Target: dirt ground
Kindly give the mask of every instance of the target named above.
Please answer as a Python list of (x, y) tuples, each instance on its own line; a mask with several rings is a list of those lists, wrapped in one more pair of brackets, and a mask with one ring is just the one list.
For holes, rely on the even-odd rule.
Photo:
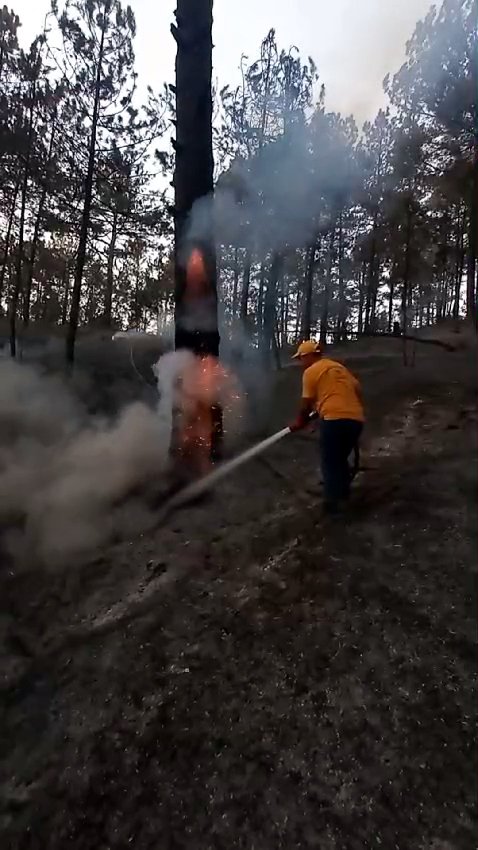
[[(367, 469), (359, 475), (347, 518), (322, 520), (315, 435), (291, 437), (220, 485), (211, 500), (178, 512), (164, 525), (112, 545), (94, 565), (46, 574), (4, 569), (1, 576), (1, 717), (0, 836), (2, 848), (199, 850), (211, 848), (355, 850), (378, 847), (403, 850), (472, 850), (476, 845), (475, 671), (476, 665), (476, 420), (474, 352), (468, 349), (451, 354), (423, 346), (412, 368), (401, 365), (399, 353), (350, 355), (350, 363), (362, 379), (370, 413), (362, 460)], [(296, 370), (282, 370), (268, 429), (287, 422), (299, 389)]]

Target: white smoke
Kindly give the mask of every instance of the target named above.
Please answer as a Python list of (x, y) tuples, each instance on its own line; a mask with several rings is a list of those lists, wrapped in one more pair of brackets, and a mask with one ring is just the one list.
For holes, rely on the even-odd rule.
[(0, 364), (0, 524), (3, 534), (1, 543), (18, 564), (69, 565), (79, 558), (89, 557), (120, 529), (116, 507), (143, 488), (150, 486), (163, 475), (167, 465), (168, 447), (158, 414), (143, 403), (131, 403), (113, 420), (87, 416), (75, 402), (65, 385), (41, 374), (32, 368), (10, 362)]

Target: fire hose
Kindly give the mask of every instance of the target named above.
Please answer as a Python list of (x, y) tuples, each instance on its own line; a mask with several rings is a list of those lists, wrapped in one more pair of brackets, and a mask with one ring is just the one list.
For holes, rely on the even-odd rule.
[[(203, 477), (187, 485), (169, 499), (165, 506), (165, 511), (168, 513), (183, 504), (199, 497), (236, 469), (262, 453), (292, 432), (288, 426), (261, 441), (230, 460), (225, 462)], [(360, 460), (358, 444), (354, 450), (354, 460), (351, 472), (351, 479), (353, 479), (359, 470)], [(318, 415), (314, 413), (309, 416), (309, 421), (314, 421)]]

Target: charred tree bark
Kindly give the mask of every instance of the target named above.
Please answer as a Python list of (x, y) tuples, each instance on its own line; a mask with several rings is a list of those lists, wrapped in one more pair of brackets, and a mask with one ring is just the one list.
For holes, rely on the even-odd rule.
[(106, 31), (108, 24), (109, 3), (106, 3), (103, 15), (103, 21), (98, 56), (95, 84), (95, 91), (87, 170), (85, 182), (85, 192), (73, 286), (71, 297), (70, 314), (66, 339), (66, 358), (68, 363), (73, 364), (76, 337), (79, 320), (81, 293), (87, 246), (92, 198), (98, 123), (101, 94), (103, 57)]
[[(220, 339), (218, 321), (217, 270), (214, 235), (212, 231), (212, 215), (206, 237), (199, 245), (192, 244), (188, 232), (188, 225), (195, 202), (213, 194), (212, 98), (212, 0), (177, 0), (176, 24), (170, 27), (177, 46), (176, 61), (176, 130), (174, 187), (175, 191), (175, 296), (175, 347), (190, 350), (198, 355), (219, 356)], [(201, 251), (207, 273), (207, 286), (194, 300), (188, 297), (187, 263), (194, 247)], [(221, 453), (222, 439), (222, 409), (216, 404), (211, 411), (212, 430), (211, 445), (211, 460), (219, 459)]]
[[(178, 0), (176, 14), (177, 26), (172, 25), (171, 30), (177, 44), (176, 67), (176, 155), (174, 180), (175, 198), (175, 347), (215, 356), (219, 355), (219, 338), (217, 308), (217, 271), (212, 229), (199, 246), (189, 240), (188, 223), (195, 202), (211, 194), (213, 190), (212, 107), (212, 0)], [(193, 247), (199, 247), (203, 254), (208, 274), (209, 291), (198, 300), (196, 322), (193, 307), (186, 307), (187, 273), (187, 262)]]

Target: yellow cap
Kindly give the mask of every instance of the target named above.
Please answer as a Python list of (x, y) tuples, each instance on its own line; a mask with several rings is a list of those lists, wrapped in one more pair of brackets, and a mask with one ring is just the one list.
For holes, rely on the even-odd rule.
[(293, 358), (299, 358), (306, 355), (313, 354), (323, 354), (323, 347), (321, 343), (313, 340), (308, 340), (299, 344), (297, 351), (293, 356)]

